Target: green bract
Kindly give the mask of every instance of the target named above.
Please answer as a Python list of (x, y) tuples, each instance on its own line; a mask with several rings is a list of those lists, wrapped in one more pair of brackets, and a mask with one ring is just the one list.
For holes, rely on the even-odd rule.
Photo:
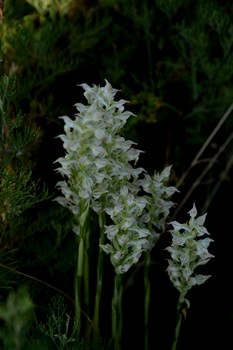
[(189, 307), (189, 302), (185, 297), (189, 289), (190, 289), (195, 285), (199, 285), (205, 282), (210, 276), (201, 275), (194, 272), (197, 266), (205, 264), (214, 256), (208, 252), (209, 245), (213, 240), (207, 237), (200, 239), (199, 237), (209, 233), (203, 225), (207, 214), (197, 217), (197, 209), (194, 204), (192, 209), (189, 212), (190, 218), (189, 223), (181, 224), (176, 221), (170, 222), (174, 229), (170, 231), (172, 235), (172, 245), (165, 249), (171, 253), (171, 259), (168, 259), (168, 266), (167, 270), (169, 277), (175, 288), (177, 288), (180, 293), (180, 297), (179, 302), (181, 303), (186, 302)]

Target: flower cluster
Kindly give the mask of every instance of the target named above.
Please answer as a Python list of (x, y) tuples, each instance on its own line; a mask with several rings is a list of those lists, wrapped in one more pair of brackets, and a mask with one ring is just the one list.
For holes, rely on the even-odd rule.
[(164, 232), (167, 221), (171, 207), (175, 204), (169, 199), (173, 194), (179, 191), (173, 186), (168, 186), (169, 179), (171, 170), (171, 166), (168, 166), (160, 173), (155, 172), (153, 176), (149, 176), (148, 174), (144, 174), (144, 178), (138, 181), (143, 190), (147, 194), (143, 196), (147, 199), (146, 207), (143, 215), (141, 218), (141, 222), (146, 225), (150, 225), (150, 230), (153, 234), (151, 236), (153, 246), (160, 236), (161, 232)]
[[(155, 173), (152, 177), (144, 173), (144, 178), (124, 185), (118, 189), (117, 193), (108, 197), (108, 207), (105, 208), (106, 213), (110, 216), (114, 224), (106, 227), (106, 234), (111, 243), (101, 247), (107, 253), (111, 253), (111, 260), (117, 273), (125, 273), (131, 266), (137, 262), (144, 251), (149, 251), (153, 248), (161, 234), (165, 229), (165, 224), (171, 208), (174, 203), (168, 199), (178, 190), (174, 186), (167, 186), (171, 168), (170, 166), (163, 170), (161, 174)], [(143, 196), (141, 193), (143, 190)]]
[(170, 222), (174, 229), (170, 231), (172, 235), (172, 245), (165, 249), (171, 253), (171, 259), (168, 259), (168, 266), (167, 270), (169, 277), (175, 288), (177, 288), (180, 293), (179, 303), (187, 302), (186, 303), (189, 307), (189, 302), (185, 297), (188, 291), (195, 285), (199, 285), (205, 282), (210, 276), (199, 274), (195, 274), (195, 269), (200, 265), (204, 265), (214, 256), (208, 252), (209, 245), (213, 240), (207, 237), (201, 239), (205, 234), (209, 234), (207, 230), (203, 225), (207, 214), (197, 217), (197, 209), (194, 204), (192, 209), (189, 211), (190, 219), (188, 223), (182, 224), (175, 221)]
[[(160, 232), (164, 229), (166, 220), (170, 209), (173, 204), (169, 199), (176, 189), (167, 185), (171, 167), (166, 168), (161, 174), (156, 174), (152, 177), (145, 173), (145, 169), (135, 167), (141, 151), (133, 147), (134, 143), (130, 140), (126, 140), (120, 134), (121, 130), (132, 113), (124, 110), (125, 100), (114, 101), (116, 91), (106, 80), (106, 85), (102, 87), (81, 84), (88, 104), (84, 105), (80, 103), (75, 104), (78, 111), (73, 120), (67, 116), (62, 117), (65, 123), (64, 130), (66, 134), (57, 136), (63, 141), (63, 146), (66, 152), (65, 156), (56, 160), (62, 165), (57, 170), (66, 178), (57, 184), (64, 195), (55, 199), (62, 205), (68, 207), (77, 218), (80, 224), (90, 208), (98, 214), (104, 212), (111, 218), (112, 224), (105, 226), (105, 233), (110, 243), (100, 245), (102, 249), (108, 254), (117, 273), (125, 273), (133, 264), (137, 263), (141, 255), (145, 251), (152, 249)], [(75, 234), (79, 234), (79, 224), (73, 228)], [(138, 178), (144, 172), (144, 179)]]
[(126, 273), (132, 265), (138, 262), (139, 259), (143, 252), (152, 248), (149, 237), (152, 235), (149, 230), (140, 226), (139, 225), (139, 219), (147, 203), (146, 199), (130, 193), (129, 187), (125, 185), (120, 188), (119, 194), (112, 196), (112, 201), (109, 202), (110, 206), (106, 208), (106, 212), (111, 218), (114, 224), (107, 226), (105, 226), (106, 230), (105, 232), (111, 244), (102, 245), (101, 247), (108, 255), (110, 252), (110, 258), (112, 263), (115, 268), (116, 273)]
[(129, 117), (133, 114), (124, 110), (125, 100), (114, 101), (114, 97), (117, 91), (106, 81), (105, 87), (97, 87), (95, 84), (92, 88), (86, 84), (81, 84), (85, 91), (84, 95), (89, 103), (86, 106), (80, 103), (75, 104), (78, 112), (73, 120), (66, 116), (61, 117), (65, 123), (64, 129), (66, 134), (57, 136), (63, 141), (63, 146), (66, 151), (66, 155), (56, 160), (62, 165), (57, 170), (68, 180), (60, 181), (57, 185), (61, 190), (64, 196), (56, 199), (60, 204), (69, 208), (75, 215), (80, 213), (80, 206), (81, 202), (85, 201), (86, 205), (91, 205), (95, 211), (99, 212), (103, 209), (103, 205), (98, 200), (102, 195), (109, 192), (109, 187), (114, 187), (116, 181), (123, 180), (130, 180), (131, 177), (137, 177), (139, 173), (143, 171), (143, 168), (134, 169), (129, 162), (137, 161), (141, 151), (133, 148), (133, 142), (125, 140), (123, 137), (119, 136), (119, 132)]

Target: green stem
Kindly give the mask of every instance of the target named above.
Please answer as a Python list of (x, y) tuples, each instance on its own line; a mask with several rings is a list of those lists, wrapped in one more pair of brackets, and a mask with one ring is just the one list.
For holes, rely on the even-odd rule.
[(149, 271), (151, 260), (150, 256), (150, 252), (146, 252), (145, 254), (144, 267), (144, 288), (145, 292), (144, 307), (144, 350), (148, 350), (149, 348), (149, 313), (150, 297), (151, 287), (149, 275)]
[[(99, 314), (101, 295), (102, 291), (103, 275), (103, 262), (104, 254), (103, 250), (99, 248), (99, 251), (97, 265), (97, 280), (96, 291), (95, 300), (94, 315), (93, 319), (94, 329), (94, 334), (95, 338), (99, 338)], [(99, 244), (104, 244), (105, 239), (104, 226), (106, 218), (105, 217), (105, 213), (101, 213), (99, 216), (99, 221), (100, 233)]]
[[(77, 237), (78, 245), (78, 254), (77, 269), (75, 279), (75, 312), (78, 331), (78, 335), (80, 335), (81, 327), (81, 321), (82, 299), (82, 294), (83, 288), (87, 288), (89, 277), (89, 272), (87, 254), (86, 247), (88, 239), (87, 220), (89, 212), (89, 205), (84, 201), (80, 203), (80, 215), (77, 217), (77, 221), (80, 226), (80, 231)], [(87, 289), (84, 289), (84, 302), (86, 302), (86, 298), (90, 295), (88, 290), (88, 296), (85, 295)]]
[(180, 331), (182, 320), (182, 306), (179, 302), (178, 304), (177, 311), (178, 312), (177, 325), (176, 323), (175, 335), (171, 350), (176, 350), (177, 348), (178, 341), (179, 337)]
[(80, 238), (78, 242), (79, 246), (78, 247), (78, 255), (77, 270), (75, 276), (75, 313), (78, 331), (78, 335), (80, 335), (81, 325), (81, 300), (82, 292), (81, 294), (82, 288), (83, 271), (84, 253), (84, 245), (83, 238)]
[(90, 231), (89, 220), (89, 216), (88, 216), (85, 222), (84, 231), (84, 272), (84, 299), (85, 311), (89, 316), (90, 314), (90, 294), (89, 277), (90, 273), (89, 272), (89, 257), (90, 237)]
[(122, 298), (123, 290), (122, 275), (120, 274), (116, 274), (114, 280), (114, 293), (112, 301), (112, 336), (114, 343), (114, 350), (120, 350), (121, 348), (122, 327), (122, 319), (123, 321), (122, 312)]
[(198, 93), (197, 78), (196, 60), (196, 56), (195, 58), (193, 52), (192, 55), (192, 87), (193, 101), (196, 101), (198, 97)]

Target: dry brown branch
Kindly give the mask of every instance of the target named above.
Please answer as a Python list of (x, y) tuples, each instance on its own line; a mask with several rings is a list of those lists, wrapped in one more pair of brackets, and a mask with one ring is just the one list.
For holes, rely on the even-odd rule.
[(4, 1), (2, 0), (0, 0), (0, 26), (2, 23), (3, 19), (3, 15)]

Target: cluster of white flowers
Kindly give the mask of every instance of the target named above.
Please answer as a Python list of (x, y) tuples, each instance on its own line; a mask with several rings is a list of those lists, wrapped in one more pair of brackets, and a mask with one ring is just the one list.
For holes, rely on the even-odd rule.
[[(123, 100), (115, 101), (114, 97), (117, 91), (106, 80), (106, 85), (102, 87), (80, 84), (85, 91), (84, 95), (88, 102), (87, 106), (80, 103), (75, 104), (78, 111), (73, 120), (66, 116), (62, 117), (65, 123), (64, 129), (65, 135), (59, 135), (67, 154), (56, 161), (62, 165), (57, 170), (65, 177), (65, 181), (60, 181), (57, 185), (64, 194), (56, 199), (60, 204), (70, 209), (74, 215), (81, 217), (90, 207), (98, 214), (104, 211), (111, 219), (113, 224), (105, 226), (105, 232), (110, 242), (100, 247), (108, 254), (117, 273), (125, 273), (133, 264), (137, 263), (143, 251), (149, 250), (153, 247), (159, 233), (164, 230), (167, 217), (170, 209), (173, 204), (169, 199), (176, 189), (166, 185), (170, 174), (171, 167), (167, 167), (161, 174), (156, 174), (152, 177), (145, 173), (145, 169), (133, 167), (137, 162), (141, 151), (132, 147), (134, 143), (121, 136), (120, 131), (132, 113), (124, 110), (124, 105), (127, 101)], [(78, 234), (79, 230), (77, 226), (73, 230)], [(144, 179), (138, 178), (144, 172)]]
[(188, 223), (182, 224), (175, 221), (170, 222), (174, 229), (170, 231), (172, 235), (172, 245), (165, 249), (171, 253), (171, 259), (168, 259), (168, 266), (167, 270), (169, 277), (175, 288), (177, 288), (180, 293), (179, 303), (185, 302), (189, 307), (189, 302), (185, 297), (188, 291), (195, 285), (199, 285), (205, 282), (210, 276), (195, 273), (195, 269), (200, 265), (205, 264), (214, 256), (208, 252), (209, 245), (213, 240), (207, 237), (199, 239), (206, 234), (209, 234), (207, 230), (203, 225), (206, 218), (206, 214), (198, 217), (196, 208), (194, 204), (192, 209), (189, 211), (190, 219)]
[(109, 186), (114, 187), (114, 183), (120, 179), (125, 179), (129, 180), (131, 176), (136, 177), (143, 169), (134, 169), (128, 162), (137, 161), (141, 151), (132, 148), (133, 142), (126, 140), (118, 134), (121, 129), (132, 114), (131, 112), (124, 111), (125, 100), (114, 101), (114, 96), (118, 90), (112, 88), (110, 84), (106, 81), (105, 87), (97, 87), (95, 84), (92, 88), (86, 84), (81, 84), (85, 91), (84, 95), (89, 103), (86, 106), (80, 103), (75, 104), (78, 112), (73, 120), (66, 116), (61, 117), (65, 123), (64, 130), (66, 134), (57, 136), (63, 141), (63, 146), (66, 151), (66, 155), (56, 160), (62, 165), (57, 170), (69, 180), (62, 181), (57, 184), (64, 196), (56, 199), (61, 205), (66, 206), (75, 214), (78, 214), (80, 210), (80, 200), (84, 200), (90, 205), (92, 200), (93, 207), (97, 212), (104, 208), (94, 200), (98, 199), (104, 194), (109, 193)]
[(145, 198), (130, 193), (129, 187), (125, 185), (120, 188), (120, 192), (116, 195), (112, 195), (112, 206), (106, 208), (106, 212), (111, 218), (114, 224), (112, 225), (106, 226), (106, 233), (111, 244), (102, 245), (101, 247), (108, 255), (110, 252), (110, 259), (117, 273), (125, 273), (133, 264), (137, 263), (140, 257), (143, 252), (152, 248), (149, 238), (151, 234), (149, 230), (140, 226), (138, 218), (141, 216), (147, 202)]
[[(115, 195), (112, 194), (108, 201), (109, 206), (105, 209), (106, 213), (110, 216), (115, 225), (106, 226), (107, 237), (112, 242), (102, 247), (106, 253), (110, 253), (112, 262), (118, 273), (125, 273), (134, 264), (138, 261), (141, 255), (145, 251), (149, 251), (153, 248), (161, 234), (165, 229), (166, 220), (174, 203), (168, 199), (178, 190), (172, 186), (167, 186), (170, 174), (171, 167), (169, 166), (163, 170), (161, 174), (155, 173), (152, 177), (144, 173), (144, 178), (123, 186), (119, 190)], [(138, 195), (142, 189), (144, 195)]]
[(144, 191), (148, 195), (144, 196), (147, 200), (146, 209), (143, 216), (141, 218), (141, 222), (150, 227), (152, 242), (153, 246), (155, 244), (160, 235), (160, 233), (165, 231), (167, 221), (171, 208), (175, 204), (169, 199), (173, 194), (179, 191), (173, 186), (168, 186), (169, 179), (171, 170), (171, 166), (168, 166), (160, 173), (155, 172), (153, 176), (149, 176), (148, 174), (144, 174), (144, 178), (138, 182), (142, 187)]

